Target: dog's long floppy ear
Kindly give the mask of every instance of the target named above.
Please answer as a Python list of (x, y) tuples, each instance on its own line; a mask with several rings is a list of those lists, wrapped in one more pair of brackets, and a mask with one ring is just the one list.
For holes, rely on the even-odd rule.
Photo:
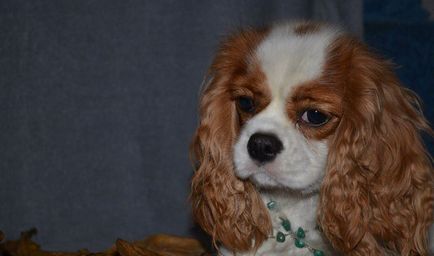
[(334, 70), (339, 67), (344, 83), (340, 85), (343, 89), (343, 115), (330, 146), (326, 174), (320, 193), (319, 222), (326, 235), (335, 247), (348, 255), (384, 255), (387, 250), (400, 252), (400, 255), (428, 255), (427, 246), (429, 227), (433, 220), (433, 170), (430, 157), (423, 145), (419, 132), (424, 131), (432, 135), (432, 131), (421, 112), (418, 99), (413, 92), (401, 87), (393, 72), (390, 64), (368, 51), (364, 45), (349, 39), (337, 43), (331, 51), (333, 58), (330, 63)]
[(255, 187), (250, 182), (240, 180), (234, 175), (233, 154), (233, 147), (239, 131), (239, 118), (230, 91), (230, 85), (233, 78), (242, 74), (246, 64), (245, 58), (252, 49), (248, 49), (254, 40), (258, 40), (258, 34), (251, 32), (244, 32), (231, 38), (222, 45), (215, 58), (209, 72), (209, 80), (202, 93), (200, 101), (200, 122), (194, 137), (190, 153), (196, 168), (191, 187), (191, 197), (194, 215), (196, 220), (205, 231), (211, 235), (215, 244), (220, 242), (229, 249), (236, 251), (244, 251), (254, 249), (260, 245), (271, 231), (271, 225), (268, 214)]

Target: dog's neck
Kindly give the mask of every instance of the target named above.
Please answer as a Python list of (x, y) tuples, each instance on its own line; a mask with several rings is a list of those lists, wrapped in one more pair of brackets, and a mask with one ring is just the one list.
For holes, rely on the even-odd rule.
[(287, 218), (291, 222), (291, 226), (295, 229), (301, 227), (306, 230), (311, 230), (315, 229), (317, 225), (316, 220), (316, 216), (318, 197), (318, 192), (312, 192), (308, 194), (303, 194), (298, 192), (282, 190), (261, 190), (260, 194), (265, 205), (272, 201), (276, 202), (276, 208), (269, 211), (273, 226), (273, 230), (277, 230), (281, 229), (281, 218)]
[[(270, 216), (273, 228), (273, 236), (276, 236), (276, 233), (284, 231), (282, 228), (282, 219), (286, 219), (290, 222), (293, 232), (301, 228), (306, 232), (306, 236), (304, 240), (311, 248), (320, 249), (328, 255), (331, 253), (331, 248), (329, 243), (324, 238), (323, 234), (319, 231), (316, 218), (319, 192), (302, 193), (294, 191), (284, 190), (262, 190), (260, 193), (265, 206), (271, 201), (276, 203), (275, 209), (269, 209)], [(268, 239), (257, 252), (262, 252), (258, 255), (268, 255), (271, 253), (274, 255), (314, 255), (306, 247), (302, 248), (297, 248), (294, 244), (294, 238), (287, 236), (285, 241), (281, 243), (277, 242), (275, 238)]]
[(320, 249), (324, 251), (326, 255), (330, 255), (330, 246), (324, 238), (322, 233), (317, 229), (316, 215), (318, 200), (318, 192), (313, 192), (308, 194), (304, 194), (292, 191), (265, 190), (261, 190), (260, 193), (265, 206), (271, 201), (276, 202), (276, 208), (269, 210), (273, 228), (273, 233), (271, 237), (264, 242), (256, 252), (244, 253), (238, 253), (234, 254), (221, 247), (223, 255), (237, 255), (235, 256), (254, 255), (258, 256), (267, 255), (273, 255), (277, 256), (284, 255), (298, 255), (305, 256), (313, 254), (306, 248), (298, 248), (294, 246), (294, 241), (291, 237), (287, 236), (285, 241), (281, 243), (277, 242), (275, 237), (278, 231), (283, 231), (282, 226), (282, 218), (288, 219), (291, 224), (291, 229), (295, 231), (300, 227), (306, 232), (306, 236), (305, 240), (311, 247)]

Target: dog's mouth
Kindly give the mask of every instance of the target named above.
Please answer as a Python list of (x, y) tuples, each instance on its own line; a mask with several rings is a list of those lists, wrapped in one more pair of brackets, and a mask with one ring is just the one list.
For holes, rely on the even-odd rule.
[[(283, 171), (279, 169), (273, 168), (274, 166), (270, 164), (262, 165), (257, 165), (251, 164), (248, 169), (249, 170), (245, 169), (241, 172), (237, 172), (237, 176), (241, 179), (250, 181), (260, 190), (264, 189), (269, 190), (269, 189), (276, 190), (293, 191), (294, 193), (309, 194), (313, 192), (317, 192), (322, 182), (322, 177), (316, 180), (312, 180), (311, 183), (301, 182), (297, 182), (297, 176), (304, 175), (296, 172), (289, 175), (288, 176), (288, 172)], [(242, 173), (245, 175), (238, 175)]]
[(251, 181), (256, 185), (259, 187), (267, 187), (265, 188), (274, 187), (283, 187), (283, 184), (280, 184), (276, 176), (272, 175), (265, 170), (261, 170), (251, 174), (248, 178)]
[(249, 180), (257, 186), (257, 187), (262, 188), (270, 189), (271, 188), (287, 188), (287, 184), (284, 183), (286, 179), (281, 177), (283, 175), (279, 175), (279, 170), (276, 170), (272, 164), (252, 164), (248, 171), (245, 172), (249, 174), (243, 176), (237, 175), (240, 179)]

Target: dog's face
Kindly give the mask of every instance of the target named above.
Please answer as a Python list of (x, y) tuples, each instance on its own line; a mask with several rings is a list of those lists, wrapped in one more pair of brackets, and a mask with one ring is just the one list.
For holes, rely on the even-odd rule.
[(249, 30), (234, 34), (222, 43), (209, 70), (208, 81), (203, 91), (200, 103), (200, 123), (195, 135), (191, 152), (196, 168), (192, 183), (193, 212), (199, 224), (217, 241), (236, 251), (252, 250), (269, 237), (272, 228), (268, 212), (259, 195), (258, 187), (270, 187), (306, 193), (319, 191), (318, 222), (325, 234), (337, 250), (355, 255), (383, 255), (387, 249), (406, 255), (416, 254), (427, 255), (427, 242), (428, 228), (432, 222), (434, 198), (432, 164), (419, 135), (419, 130), (432, 131), (419, 109), (418, 97), (400, 85), (388, 62), (371, 53), (369, 49), (357, 40), (328, 26), (306, 23), (297, 23), (276, 26), (269, 29)]
[[(328, 51), (330, 46), (339, 34), (338, 31), (328, 28), (321, 31), (317, 26), (306, 27), (307, 31), (299, 32), (289, 29), (285, 25), (274, 29), (256, 48), (248, 61), (244, 82), (231, 85), (232, 94), (240, 120), (240, 133), (234, 147), (234, 155), (235, 171), (238, 177), (245, 179), (249, 179), (259, 186), (264, 187), (282, 187), (307, 192), (318, 189), (325, 171), (328, 151), (328, 139), (334, 132), (341, 116), (341, 96), (336, 89), (336, 84), (325, 84), (321, 78), (324, 74), (324, 66), (327, 65)], [(310, 30), (317, 33), (306, 34)]]

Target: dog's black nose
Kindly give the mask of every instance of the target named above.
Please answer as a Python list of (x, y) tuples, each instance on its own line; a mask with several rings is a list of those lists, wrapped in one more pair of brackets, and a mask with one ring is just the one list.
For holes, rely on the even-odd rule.
[(247, 145), (248, 152), (251, 158), (263, 163), (271, 161), (275, 158), (277, 154), (281, 152), (283, 148), (283, 144), (275, 135), (271, 134), (255, 133), (250, 138)]

